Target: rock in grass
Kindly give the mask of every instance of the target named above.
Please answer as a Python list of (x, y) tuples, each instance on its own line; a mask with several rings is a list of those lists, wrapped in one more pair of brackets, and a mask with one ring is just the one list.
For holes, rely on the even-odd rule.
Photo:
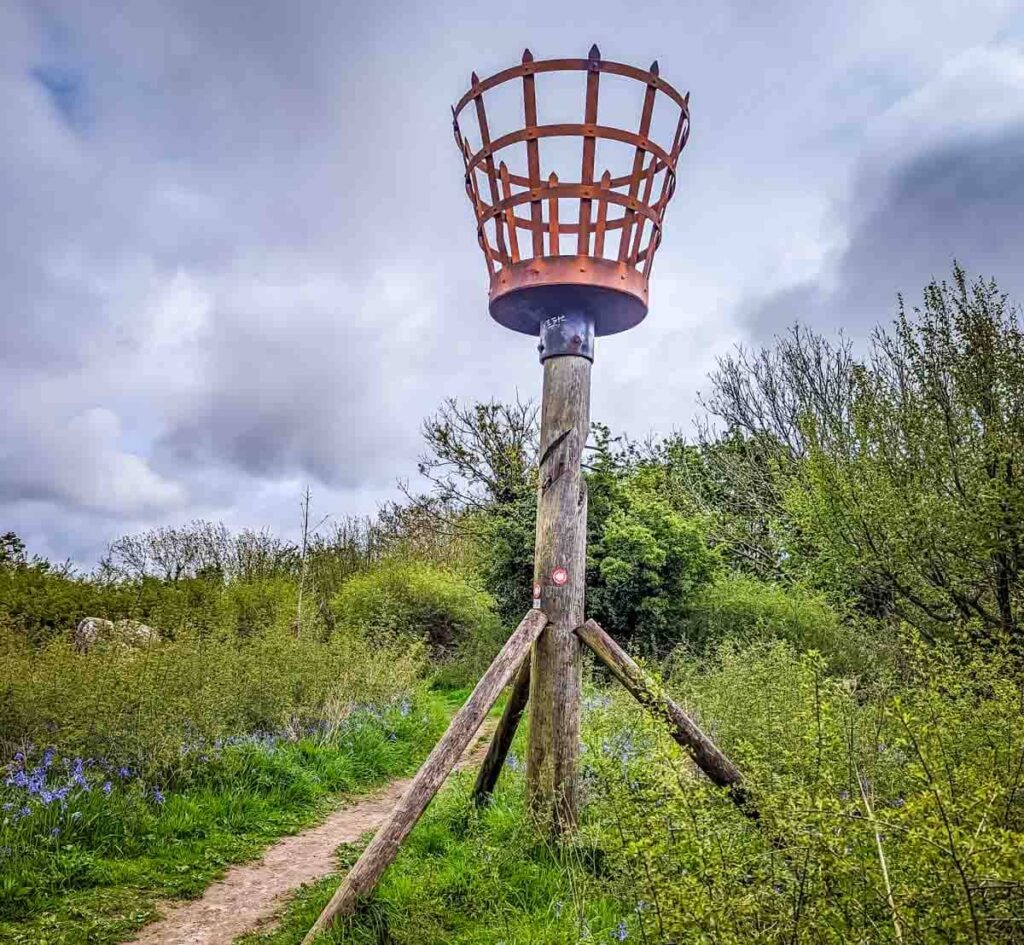
[(84, 653), (88, 652), (98, 644), (111, 644), (131, 648), (142, 648), (160, 641), (161, 637), (159, 631), (139, 621), (128, 619), (119, 620), (115, 622), (107, 619), (95, 617), (85, 617), (71, 633), (72, 645), (77, 652)]

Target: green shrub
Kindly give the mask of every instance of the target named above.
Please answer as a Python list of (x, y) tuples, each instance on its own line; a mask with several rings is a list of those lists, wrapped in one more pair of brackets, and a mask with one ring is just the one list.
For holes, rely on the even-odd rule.
[(668, 686), (739, 765), (761, 814), (756, 825), (741, 815), (722, 792), (700, 776), (658, 724), (620, 695), (598, 701), (585, 722), (584, 782), (590, 788), (584, 837), (602, 846), (614, 889), (631, 915), (631, 938), (651, 942), (782, 943), (1013, 942), (1024, 917), (1024, 877), (1024, 700), (1008, 666), (996, 658), (968, 662), (937, 652), (909, 654), (905, 671), (862, 688), (827, 675), (820, 654), (797, 654), (789, 644), (777, 641), (744, 647), (727, 643), (712, 660), (681, 663)]
[(381, 704), (408, 697), (423, 671), (423, 650), (409, 642), (371, 645), (359, 636), (339, 636), (326, 643), (277, 627), (242, 639), (231, 633), (203, 634), (183, 629), (175, 638), (140, 650), (111, 645), (97, 646), (83, 655), (75, 652), (62, 637), (33, 648), (19, 633), (0, 628), (0, 754), (5, 758), (27, 745), (53, 746), (70, 757), (105, 759), (113, 765), (126, 765), (151, 780), (167, 782), (188, 765), (181, 751), (189, 744), (205, 744), (252, 731), (277, 732), (332, 725), (343, 719), (355, 704)]
[(501, 628), (491, 596), (471, 585), (456, 573), (419, 561), (389, 560), (374, 569), (350, 579), (334, 597), (333, 608), (336, 624), (339, 628), (378, 641), (404, 637), (425, 640), (435, 657), (444, 658), (479, 651), (492, 653), (502, 642)]
[(823, 595), (798, 586), (783, 586), (765, 582), (749, 576), (733, 573), (720, 576), (714, 583), (701, 589), (693, 600), (685, 621), (686, 641), (700, 650), (716, 647), (727, 639), (749, 642), (758, 639), (779, 639), (788, 641), (800, 651), (815, 650), (823, 654), (834, 671), (852, 673), (863, 671), (869, 664), (869, 637), (862, 625), (856, 633), (850, 630)]
[(588, 553), (588, 611), (619, 640), (632, 641), (650, 651), (662, 652), (679, 641), (680, 626), (692, 595), (712, 579), (718, 564), (718, 557), (708, 546), (706, 535), (699, 524), (679, 514), (645, 485), (642, 479), (607, 482), (604, 476), (592, 478), (591, 544)]

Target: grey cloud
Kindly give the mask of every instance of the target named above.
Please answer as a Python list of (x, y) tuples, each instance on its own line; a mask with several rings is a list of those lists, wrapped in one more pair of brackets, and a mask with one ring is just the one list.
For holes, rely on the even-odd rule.
[(1024, 124), (998, 132), (961, 138), (913, 156), (878, 182), (863, 174), (853, 186), (850, 203), (858, 208), (847, 245), (836, 263), (832, 286), (814, 280), (789, 287), (748, 304), (744, 317), (756, 338), (764, 340), (797, 320), (824, 329), (841, 329), (861, 338), (878, 322), (887, 323), (895, 313), (897, 292), (913, 305), (930, 279), (947, 277), (955, 258), (974, 275), (996, 278), (1002, 288), (1024, 303), (1024, 265), (1021, 258), (1024, 228)]

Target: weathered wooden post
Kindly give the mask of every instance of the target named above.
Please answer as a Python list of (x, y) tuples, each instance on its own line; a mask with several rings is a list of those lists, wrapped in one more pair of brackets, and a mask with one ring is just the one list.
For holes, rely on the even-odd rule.
[[(550, 621), (533, 649), (530, 680), (530, 728), (527, 755), (528, 802), (535, 817), (555, 834), (572, 827), (576, 818), (576, 775), (579, 735), (581, 647), (574, 630), (583, 623), (586, 561), (585, 491), (580, 466), (589, 426), (590, 380), (595, 338), (635, 327), (646, 316), (649, 275), (666, 208), (674, 189), (677, 160), (689, 134), (688, 100), (661, 79), (656, 62), (648, 71), (603, 60), (595, 45), (586, 59), (535, 61), (527, 49), (520, 64), (481, 81), (473, 74), (471, 88), (453, 110), (455, 137), (465, 161), (467, 191), (477, 216), (478, 236), (490, 273), (490, 313), (502, 326), (539, 337), (540, 358), (544, 368), (535, 557), (534, 606), (544, 610)], [(548, 73), (584, 73), (585, 91), (576, 123), (539, 124), (538, 91)], [(642, 84), (642, 105), (633, 131), (598, 121), (601, 76), (610, 75)], [(507, 83), (521, 83), (523, 108), (520, 128), (492, 139), (485, 100), (489, 91)], [(579, 180), (560, 180), (544, 159), (549, 148), (562, 165), (574, 145)], [(671, 141), (653, 142), (651, 132), (655, 103), (672, 113), (662, 126), (675, 130)], [(618, 150), (621, 167), (597, 169), (598, 145)], [(472, 105), (474, 143), (460, 130), (460, 117)], [(506, 738), (495, 738), (493, 755), (501, 753)], [(488, 778), (496, 758), (484, 762)]]
[[(675, 187), (677, 162), (689, 136), (689, 100), (661, 79), (656, 62), (647, 70), (604, 60), (595, 45), (587, 58), (535, 61), (527, 49), (520, 64), (482, 80), (473, 73), (470, 89), (453, 109), (453, 132), (465, 165), (465, 187), (476, 214), (478, 239), (490, 273), (490, 314), (503, 326), (538, 337), (543, 381), (533, 606), (456, 717), (402, 799), (352, 869), (304, 940), (305, 945), (370, 892), (518, 666), (516, 683), (477, 780), (475, 802), (487, 802), (528, 701), (531, 717), (527, 757), (527, 787), (530, 810), (543, 829), (555, 834), (574, 827), (577, 812), (576, 771), (579, 746), (581, 638), (639, 700), (668, 723), (672, 735), (714, 782), (728, 788), (752, 812), (739, 772), (696, 725), (594, 623), (584, 624), (587, 496), (580, 466), (589, 427), (590, 386), (595, 337), (631, 329), (646, 317), (650, 269), (662, 236), (662, 223)], [(582, 73), (586, 83), (579, 121), (542, 124), (538, 118), (538, 77), (554, 73)], [(634, 130), (599, 122), (599, 91), (604, 75), (642, 87), (642, 103)], [(487, 92), (506, 83), (521, 83), (523, 106), (517, 129), (493, 138), (484, 101)], [(575, 146), (579, 180), (560, 181), (554, 170), (545, 174), (545, 149)], [(652, 130), (656, 104), (666, 110), (671, 140), (655, 141)], [(462, 132), (458, 121), (470, 104), (476, 120), (475, 143)], [(604, 147), (618, 151), (622, 166), (596, 168)]]

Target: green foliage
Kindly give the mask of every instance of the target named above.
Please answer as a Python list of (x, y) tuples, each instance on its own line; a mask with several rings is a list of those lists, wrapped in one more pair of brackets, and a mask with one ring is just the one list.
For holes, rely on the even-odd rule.
[(609, 452), (607, 430), (597, 427), (600, 453), (593, 472), (588, 476), (588, 610), (617, 640), (634, 642), (648, 649), (663, 649), (679, 640), (682, 622), (694, 594), (712, 578), (719, 562), (698, 522), (679, 513), (659, 494), (657, 470), (633, 463), (629, 457)]
[(796, 655), (787, 644), (778, 642), (745, 648), (728, 645), (713, 663), (680, 665), (670, 685), (684, 702), (699, 706), (702, 722), (740, 765), (762, 815), (758, 825), (750, 822), (681, 759), (678, 748), (645, 716), (617, 701), (593, 714), (586, 729), (588, 776), (595, 795), (587, 835), (604, 844), (620, 899), (634, 902), (648, 942), (888, 942), (1013, 941), (1022, 917), (1024, 725), (1021, 690), (998, 660), (963, 664), (940, 653), (908, 654), (906, 672), (862, 690), (826, 675), (819, 655)]
[(510, 502), (473, 515), (474, 563), (486, 588), (494, 595), (499, 614), (506, 625), (515, 625), (530, 605), (532, 594), (536, 516), (536, 492), (531, 489)]
[(716, 558), (708, 547), (704, 533), (697, 525), (672, 511), (664, 501), (631, 482), (621, 487), (620, 504), (604, 522), (594, 554), (594, 563), (598, 578), (590, 588), (591, 611), (597, 619), (617, 631), (621, 638), (656, 646), (670, 644), (676, 639), (690, 599), (695, 591), (710, 579), (716, 567)]
[(1018, 313), (993, 282), (971, 281), (958, 265), (951, 280), (927, 285), (921, 307), (909, 312), (902, 304), (893, 326), (876, 330), (866, 358), (858, 360), (846, 339), (833, 342), (797, 327), (765, 349), (724, 358), (714, 374), (707, 408), (725, 429), (705, 429), (699, 452), (680, 466), (715, 538), (733, 564), (766, 578), (804, 581), (873, 617), (904, 621), (934, 640), (973, 639), (989, 646), (1011, 645), (1022, 650), (1019, 612), (1024, 601), (1024, 491), (1017, 466), (1024, 447), (1024, 339)]
[(365, 573), (354, 577), (341, 587), (332, 604), (336, 624), (341, 631), (374, 641), (416, 638), (426, 642), (435, 658), (440, 660), (458, 658), (476, 665), (481, 660), (488, 661), (504, 641), (501, 626), (491, 596), (473, 586), (457, 573), (421, 561), (392, 559)]
[(12, 533), (4, 536), (4, 549), (0, 556), (0, 620), (16, 628), (29, 639), (40, 641), (54, 634), (70, 630), (84, 615), (106, 617), (113, 611), (119, 618), (128, 607), (127, 597), (117, 594), (108, 595), (95, 583), (79, 578), (44, 561), (25, 559), (20, 541)]
[(993, 283), (969, 282), (958, 266), (952, 284), (933, 283), (925, 290), (923, 307), (910, 313), (902, 309), (893, 329), (876, 335), (870, 363), (858, 369), (849, 423), (809, 423), (811, 446), (805, 471), (787, 504), (798, 527), (817, 551), (824, 577), (874, 585), (927, 634), (948, 638), (952, 629), (966, 626), (986, 641), (1021, 644), (1018, 613), (1024, 602), (1024, 487), (1017, 467), (1024, 448), (1024, 335), (1015, 313)]
[(728, 639), (748, 642), (757, 639), (781, 639), (789, 642), (799, 651), (816, 650), (824, 655), (831, 671), (841, 674), (863, 672), (870, 664), (870, 638), (862, 621), (857, 630), (850, 629), (823, 594), (795, 585), (786, 586), (765, 582), (745, 574), (727, 573), (719, 576), (713, 583), (702, 588), (693, 599), (686, 618), (686, 642), (701, 649), (716, 647)]
[(0, 629), (0, 751), (5, 759), (29, 744), (52, 746), (70, 757), (105, 759), (113, 766), (127, 765), (148, 781), (167, 784), (187, 771), (191, 761), (182, 746), (210, 744), (216, 740), (251, 732), (303, 731), (316, 723), (330, 728), (342, 722), (355, 703), (385, 703), (410, 695), (423, 668), (422, 653), (404, 644), (374, 645), (355, 637), (339, 636), (325, 643), (273, 628), (246, 638), (181, 632), (174, 640), (139, 649), (107, 644), (79, 655), (61, 638), (34, 649), (19, 634)]

